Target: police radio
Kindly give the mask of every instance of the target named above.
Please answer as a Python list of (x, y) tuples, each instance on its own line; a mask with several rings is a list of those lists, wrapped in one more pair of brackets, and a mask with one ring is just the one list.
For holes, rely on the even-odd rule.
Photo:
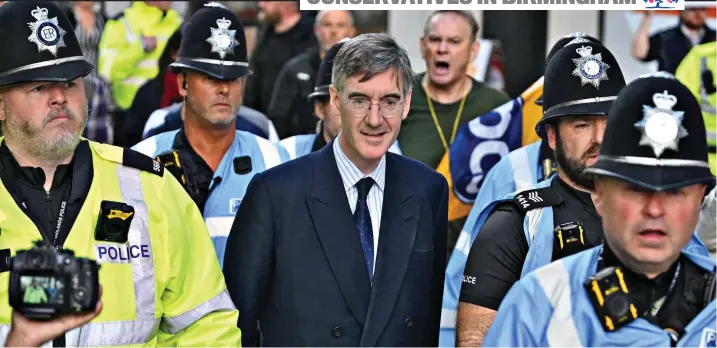
[(603, 269), (589, 279), (584, 285), (598, 317), (603, 326), (606, 331), (614, 331), (638, 318), (639, 314), (636, 305), (630, 301), (628, 294), (629, 292), (622, 270), (618, 267), (608, 267)]
[(577, 253), (586, 249), (586, 245), (584, 237), (584, 229), (581, 224), (574, 222), (559, 224), (554, 231), (554, 242), (553, 259), (556, 260)]

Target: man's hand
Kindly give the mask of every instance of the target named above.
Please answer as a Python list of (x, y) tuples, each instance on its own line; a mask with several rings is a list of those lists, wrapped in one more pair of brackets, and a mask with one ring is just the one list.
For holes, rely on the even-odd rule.
[(146, 36), (142, 35), (141, 38), (142, 44), (142, 48), (148, 53), (152, 52), (156, 49), (157, 45), (157, 40), (155, 36)]
[[(63, 334), (88, 322), (97, 316), (102, 311), (102, 301), (98, 300), (95, 310), (89, 313), (65, 315), (49, 321), (36, 321), (28, 319), (18, 312), (13, 310), (11, 330), (5, 343), (5, 347), (39, 347), (44, 343), (50, 341)], [(100, 297), (101, 299), (102, 289), (100, 285)]]

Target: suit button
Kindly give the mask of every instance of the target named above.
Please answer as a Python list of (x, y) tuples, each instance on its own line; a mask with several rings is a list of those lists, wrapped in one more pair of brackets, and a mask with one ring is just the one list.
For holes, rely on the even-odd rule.
[(405, 321), (405, 325), (408, 327), (412, 327), (413, 326), (413, 322), (411, 317), (408, 317)]
[(342, 329), (339, 327), (334, 327), (332, 330), (332, 334), (334, 337), (338, 337), (342, 336)]

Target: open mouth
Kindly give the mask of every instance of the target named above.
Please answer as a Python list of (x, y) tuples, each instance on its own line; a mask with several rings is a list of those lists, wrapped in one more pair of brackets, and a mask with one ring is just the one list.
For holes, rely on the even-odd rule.
[(443, 75), (443, 74), (447, 74), (449, 71), (450, 65), (448, 62), (442, 61), (436, 61), (434, 64), (436, 73)]
[(666, 237), (666, 233), (664, 231), (655, 229), (647, 229), (649, 230), (644, 230), (640, 232), (639, 233), (640, 237), (647, 240), (653, 241), (657, 241), (661, 240)]

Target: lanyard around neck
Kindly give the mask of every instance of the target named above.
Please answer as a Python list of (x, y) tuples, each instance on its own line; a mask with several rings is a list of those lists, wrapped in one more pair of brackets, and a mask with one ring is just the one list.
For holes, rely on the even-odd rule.
[(454, 122), (450, 143), (447, 142), (444, 134), (440, 125), (432, 103), (431, 97), (428, 91), (427, 84), (427, 79), (423, 78), (425, 82), (423, 87), (425, 92), (428, 105), (433, 121), (443, 145), (445, 151), (449, 151), (449, 145), (452, 144), (455, 138), (462, 114), (465, 102), (469, 93), (465, 93), (462, 99)]

